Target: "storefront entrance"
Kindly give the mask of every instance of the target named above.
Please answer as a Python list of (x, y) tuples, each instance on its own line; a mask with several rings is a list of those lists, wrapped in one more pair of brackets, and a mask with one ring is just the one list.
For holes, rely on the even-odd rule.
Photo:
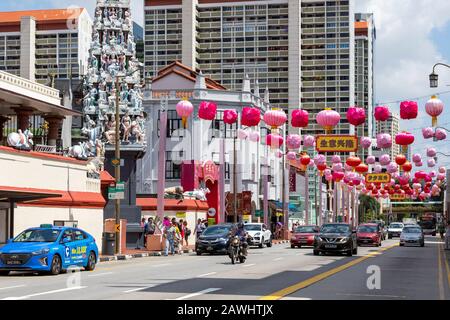
[(8, 230), (8, 209), (4, 209), (0, 208), (0, 245), (5, 244), (7, 240)]

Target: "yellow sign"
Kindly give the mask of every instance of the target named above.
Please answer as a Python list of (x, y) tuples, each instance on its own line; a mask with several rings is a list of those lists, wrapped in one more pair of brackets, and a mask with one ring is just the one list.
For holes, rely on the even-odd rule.
[(356, 136), (348, 135), (318, 135), (316, 139), (316, 150), (319, 152), (356, 152), (358, 149), (358, 139)]
[(120, 232), (120, 224), (116, 224), (115, 227), (115, 232)]
[(392, 194), (394, 195), (390, 195), (390, 199), (393, 200), (404, 200), (406, 199), (406, 195), (404, 194)]
[(216, 223), (216, 219), (214, 218), (208, 218), (208, 226), (215, 225)]
[(185, 219), (186, 217), (186, 212), (179, 212), (177, 213), (176, 214), (176, 218), (181, 219)]
[(365, 175), (365, 179), (366, 183), (389, 183), (391, 180), (391, 175), (388, 173), (371, 173)]
[(278, 217), (282, 217), (283, 216), (283, 212), (277, 212), (276, 215)]

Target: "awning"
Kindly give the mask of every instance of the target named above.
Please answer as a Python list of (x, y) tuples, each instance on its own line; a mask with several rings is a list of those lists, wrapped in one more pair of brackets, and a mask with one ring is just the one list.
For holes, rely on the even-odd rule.
[[(299, 212), (299, 208), (296, 205), (289, 203), (288, 210), (289, 208), (289, 211), (295, 212)], [(275, 201), (276, 208), (282, 210), (283, 208), (283, 203), (279, 201)]]
[[(209, 207), (206, 201), (195, 200), (191, 199), (180, 200), (170, 199), (164, 199), (164, 210), (173, 211), (208, 211)], [(157, 198), (136, 198), (136, 204), (142, 208), (142, 210), (149, 211), (157, 211)]]
[(101, 184), (104, 185), (109, 185), (116, 182), (115, 178), (111, 176), (111, 175), (108, 171), (104, 170), (100, 172), (100, 176)]
[(48, 198), (58, 198), (63, 196), (57, 193), (45, 192), (37, 190), (30, 188), (23, 188), (4, 186), (0, 186), (0, 201), (10, 201), (19, 202), (36, 200)]

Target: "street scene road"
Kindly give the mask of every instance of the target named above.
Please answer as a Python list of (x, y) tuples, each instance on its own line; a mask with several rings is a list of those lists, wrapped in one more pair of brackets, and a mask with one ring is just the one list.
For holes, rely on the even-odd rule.
[[(276, 299), (297, 300), (332, 299), (382, 299), (386, 300), (425, 299), (439, 300), (450, 299), (450, 286), (449, 253), (443, 250), (443, 243), (434, 237), (427, 237), (425, 247), (398, 247), (398, 239), (384, 241), (381, 247), (359, 247), (358, 255), (351, 257), (332, 255), (313, 256), (311, 248), (292, 249), (288, 244), (275, 245), (271, 248), (250, 248), (248, 259), (245, 263), (232, 265), (227, 255), (202, 255), (188, 254), (165, 257), (151, 257), (122, 261), (100, 263), (94, 272), (85, 272), (67, 273), (56, 276), (43, 276), (27, 273), (11, 273), (10, 277), (0, 277), (0, 299), (11, 300), (77, 299), (84, 300), (100, 299), (135, 300), (223, 300)], [(379, 280), (374, 280), (373, 275), (379, 275)]]

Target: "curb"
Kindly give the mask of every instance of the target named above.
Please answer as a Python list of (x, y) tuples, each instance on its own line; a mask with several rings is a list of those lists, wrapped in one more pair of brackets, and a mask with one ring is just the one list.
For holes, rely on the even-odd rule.
[[(129, 260), (139, 258), (149, 257), (156, 256), (163, 256), (163, 252), (161, 251), (157, 251), (155, 252), (136, 253), (134, 254), (124, 254), (113, 256), (103, 256), (99, 258), (99, 262), (106, 262), (124, 260)], [(186, 249), (181, 252), (184, 254), (192, 253), (195, 251), (192, 249)]]

